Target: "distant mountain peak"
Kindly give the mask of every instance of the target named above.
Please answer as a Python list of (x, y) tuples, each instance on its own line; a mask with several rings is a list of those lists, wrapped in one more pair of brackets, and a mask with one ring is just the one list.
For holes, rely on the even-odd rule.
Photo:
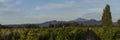
[[(65, 23), (63, 24), (68, 24), (74, 21), (78, 22), (79, 24), (88, 25), (101, 25), (101, 20), (98, 20), (100, 21), (93, 19), (89, 19), (79, 18), (74, 20), (68, 21), (60, 21), (54, 20), (48, 21), (41, 23), (36, 24), (39, 25), (41, 27), (47, 27), (51, 24), (55, 26), (56, 26), (62, 23), (62, 24)], [(15, 25), (7, 25), (5, 26), (14, 27), (19, 27), (19, 26), (23, 27), (27, 25), (31, 25), (29, 24), (21, 24), (17, 25), (13, 24)], [(115, 22), (113, 22), (113, 25), (117, 25), (117, 23)]]
[(81, 18), (79, 18), (74, 20), (78, 21), (87, 21), (87, 19)]

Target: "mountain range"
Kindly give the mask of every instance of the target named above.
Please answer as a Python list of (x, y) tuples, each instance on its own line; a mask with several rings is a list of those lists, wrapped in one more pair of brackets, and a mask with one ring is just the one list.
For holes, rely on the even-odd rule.
[[(99, 19), (99, 21), (94, 19), (90, 19), (78, 18), (78, 19), (67, 21), (59, 21), (55, 20), (47, 21), (43, 23), (38, 23), (34, 24), (37, 25), (41, 27), (46, 27), (50, 25), (51, 24), (55, 26), (62, 23), (67, 24), (68, 24), (74, 21), (78, 22), (79, 24), (88, 25), (101, 25), (101, 21)], [(12, 24), (14, 25), (7, 25), (5, 26), (12, 27), (20, 27), (18, 26), (23, 27), (31, 24), (16, 24), (18, 25)], [(117, 25), (117, 23), (115, 22), (112, 23), (115, 25)]]

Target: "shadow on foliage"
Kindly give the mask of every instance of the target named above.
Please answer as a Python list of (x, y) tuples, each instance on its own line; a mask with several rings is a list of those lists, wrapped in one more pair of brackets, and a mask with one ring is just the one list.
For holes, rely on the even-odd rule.
[(118, 31), (114, 34), (113, 39), (114, 40), (120, 40), (120, 31)]
[(89, 29), (86, 33), (85, 40), (101, 40), (95, 33), (94, 31), (90, 30)]

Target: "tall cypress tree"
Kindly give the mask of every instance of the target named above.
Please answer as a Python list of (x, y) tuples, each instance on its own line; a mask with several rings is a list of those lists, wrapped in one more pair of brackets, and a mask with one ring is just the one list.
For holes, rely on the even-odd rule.
[(118, 25), (120, 28), (120, 18), (118, 21)]
[(103, 11), (102, 22), (102, 26), (106, 26), (104, 27), (109, 26), (107, 27), (112, 26), (112, 19), (110, 10), (110, 6), (107, 4)]

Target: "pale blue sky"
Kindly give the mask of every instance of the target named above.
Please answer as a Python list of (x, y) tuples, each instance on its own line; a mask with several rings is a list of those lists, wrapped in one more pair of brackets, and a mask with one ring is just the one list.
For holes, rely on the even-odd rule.
[(120, 0), (0, 0), (0, 24), (16, 24), (31, 23), (41, 23), (46, 21), (55, 20), (67, 21), (72, 20), (79, 18), (91, 19), (95, 19), (100, 20), (101, 18), (102, 13), (103, 9), (104, 8), (106, 4), (110, 4), (111, 8), (112, 15), (113, 17), (113, 21), (117, 21), (120, 17), (119, 14), (120, 16)]

